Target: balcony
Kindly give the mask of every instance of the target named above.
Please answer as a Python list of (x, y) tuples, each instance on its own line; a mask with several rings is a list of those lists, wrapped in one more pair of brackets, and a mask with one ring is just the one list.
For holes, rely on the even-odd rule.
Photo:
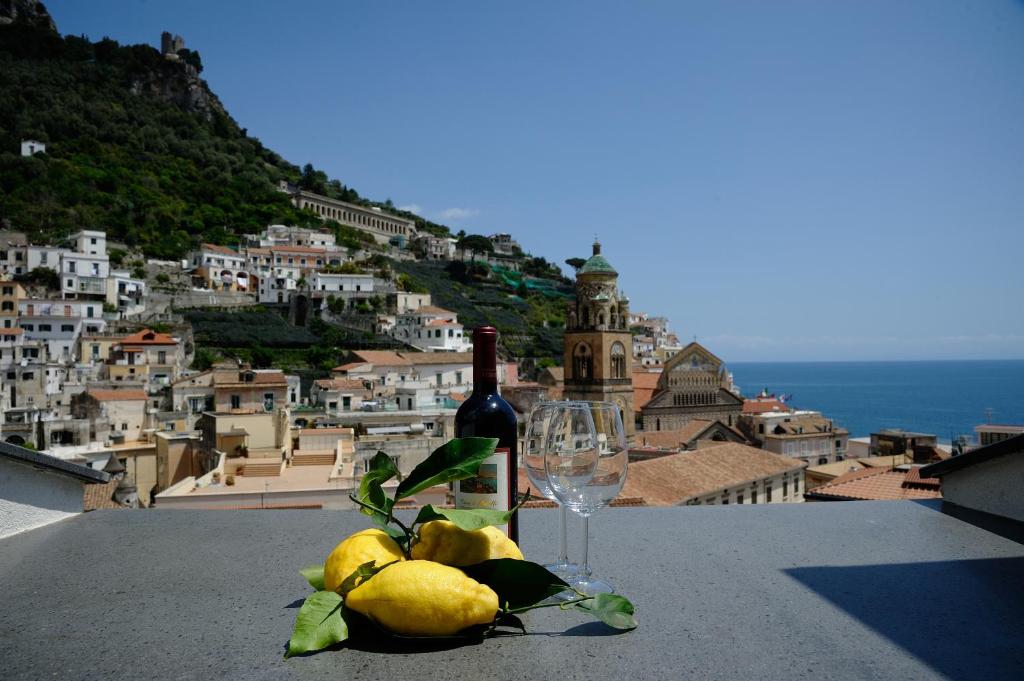
[(106, 295), (106, 278), (79, 276), (74, 290), (79, 293), (93, 295)]
[[(605, 509), (591, 521), (593, 567), (635, 601), (640, 629), (619, 635), (576, 613), (537, 611), (523, 617), (529, 635), (485, 640), (481, 645), (358, 644), (288, 661), (281, 659), (296, 611), (308, 589), (295, 569), (321, 560), (343, 535), (369, 526), (366, 518), (350, 511), (98, 511), (0, 540), (0, 624), (3, 677), (8, 681), (45, 678), (122, 678), (339, 679), (430, 679), (479, 678), (489, 668), (500, 678), (631, 679), (934, 679), (1017, 679), (1024, 664), (1024, 549), (1020, 525), (1007, 524), (990, 531), (944, 513), (932, 502), (840, 502), (778, 506)], [(523, 547), (528, 557), (542, 561), (554, 557), (558, 517), (553, 510), (523, 511)]]

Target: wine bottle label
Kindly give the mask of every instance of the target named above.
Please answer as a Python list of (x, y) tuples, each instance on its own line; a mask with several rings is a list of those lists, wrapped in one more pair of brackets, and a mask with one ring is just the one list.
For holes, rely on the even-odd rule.
[[(476, 476), (455, 482), (455, 508), (460, 509), (482, 509), (506, 511), (513, 507), (510, 492), (510, 459), (509, 448), (499, 448), (481, 463)], [(508, 535), (509, 529), (507, 524), (496, 526)]]

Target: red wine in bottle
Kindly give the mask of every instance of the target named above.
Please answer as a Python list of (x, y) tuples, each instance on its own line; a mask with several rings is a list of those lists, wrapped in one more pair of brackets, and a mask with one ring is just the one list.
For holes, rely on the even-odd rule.
[[(477, 437), (498, 438), (496, 452), (482, 462), (476, 476), (455, 482), (455, 506), (461, 509), (481, 508), (504, 511), (513, 508), (517, 502), (517, 418), (511, 406), (500, 397), (498, 390), (496, 359), (497, 330), (493, 327), (485, 326), (473, 330), (474, 382), (473, 392), (459, 408), (455, 418), (455, 437)], [(502, 528), (512, 540), (518, 542), (518, 520), (514, 516), (509, 525)]]

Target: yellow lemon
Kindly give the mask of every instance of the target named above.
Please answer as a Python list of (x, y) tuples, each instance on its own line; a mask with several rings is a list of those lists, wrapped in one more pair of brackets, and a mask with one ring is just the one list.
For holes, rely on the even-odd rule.
[(350, 536), (336, 546), (325, 561), (324, 570), (324, 585), (327, 590), (336, 591), (344, 579), (354, 572), (359, 565), (371, 561), (376, 561), (376, 566), (380, 567), (395, 560), (405, 560), (404, 555), (400, 547), (393, 539), (380, 529), (367, 529)]
[(451, 635), (469, 626), (492, 623), (499, 607), (497, 594), (490, 588), (475, 581), (456, 568), (425, 560), (412, 560), (394, 564), (384, 569), (349, 593), (344, 601), (347, 607), (366, 616), (392, 632), (412, 636), (436, 636)]
[(517, 545), (496, 527), (492, 526), (473, 531), (462, 530), (449, 520), (434, 520), (423, 524), (420, 528), (418, 542), (413, 545), (411, 552), (412, 558), (433, 561), (453, 566), (462, 566), (473, 565), (489, 559), (506, 558), (523, 559), (523, 555)]

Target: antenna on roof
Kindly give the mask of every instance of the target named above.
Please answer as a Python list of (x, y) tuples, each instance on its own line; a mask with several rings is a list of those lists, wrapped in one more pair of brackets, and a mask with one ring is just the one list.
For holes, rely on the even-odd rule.
[(993, 412), (993, 408), (989, 407), (988, 406), (985, 410), (986, 416), (986, 423), (991, 424), (992, 422)]

